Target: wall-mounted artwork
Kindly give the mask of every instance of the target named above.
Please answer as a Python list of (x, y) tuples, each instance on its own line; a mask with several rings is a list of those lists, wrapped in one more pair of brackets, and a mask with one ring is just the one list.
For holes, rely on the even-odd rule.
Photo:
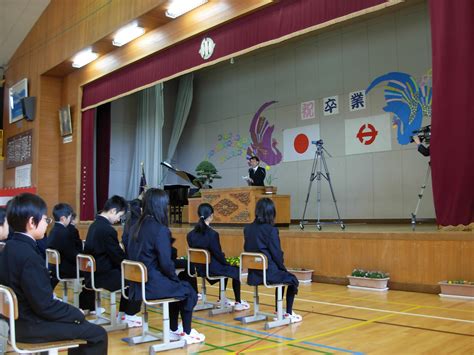
[(411, 142), (411, 138), (414, 134), (413, 132), (419, 130), (422, 124), (423, 117), (431, 118), (432, 88), (430, 71), (421, 81), (419, 85), (413, 76), (400, 72), (391, 72), (380, 76), (373, 80), (366, 90), (366, 94), (379, 84), (383, 82), (388, 82), (384, 88), (384, 94), (386, 105), (383, 109), (386, 112), (393, 114), (392, 120), (397, 129), (397, 140), (399, 144), (406, 145)]
[(274, 129), (274, 125), (270, 125), (267, 119), (261, 115), (266, 108), (278, 101), (270, 101), (263, 104), (256, 112), (251, 122), (249, 130), (251, 139), (251, 143), (247, 150), (247, 158), (254, 155), (260, 157), (258, 158), (266, 164), (271, 166), (276, 165), (282, 161), (282, 154), (277, 147), (278, 143), (276, 139), (272, 137)]
[(13, 85), (9, 90), (9, 122), (10, 124), (18, 121), (24, 118), (21, 100), (28, 96), (27, 79), (25, 78)]
[(244, 156), (247, 149), (250, 144), (249, 137), (241, 137), (240, 134), (235, 134), (231, 132), (227, 133), (218, 135), (217, 142), (211, 150), (207, 154), (207, 160), (214, 159), (220, 163), (224, 163), (226, 161), (235, 157), (240, 157)]

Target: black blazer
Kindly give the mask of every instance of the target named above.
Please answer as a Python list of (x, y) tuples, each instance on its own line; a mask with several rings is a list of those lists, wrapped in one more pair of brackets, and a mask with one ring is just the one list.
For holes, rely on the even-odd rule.
[(120, 271), (121, 265), (120, 267), (121, 261), (125, 259), (125, 253), (120, 246), (118, 239), (117, 232), (106, 218), (98, 215), (95, 220), (89, 227), (84, 248), (85, 253), (94, 256), (96, 263), (96, 273), (100, 275), (115, 269)]
[[(255, 222), (244, 227), (244, 250), (247, 252), (257, 252), (265, 254), (268, 259), (267, 282), (273, 284), (282, 283), (287, 284), (291, 284), (297, 287), (298, 286), (298, 282), (295, 276), (288, 272), (284, 264), (284, 254), (281, 248), (278, 229), (276, 227), (269, 224), (260, 224)], [(262, 272), (249, 270), (248, 283), (251, 285), (263, 284), (263, 277)]]
[[(193, 230), (187, 234), (187, 243), (190, 248), (194, 248), (205, 249), (209, 251), (211, 255), (211, 260), (209, 268), (211, 274), (216, 275), (224, 275), (225, 268), (228, 264), (226, 260), (225, 255), (222, 250), (220, 243), (219, 235), (216, 231), (209, 227), (205, 230), (203, 234)], [(201, 265), (196, 265), (201, 275), (205, 276), (205, 268), (197, 266)]]
[[(60, 223), (56, 222), (49, 235), (47, 243), (48, 248), (57, 249), (61, 258), (61, 263), (59, 267), (60, 275), (63, 278), (76, 278), (76, 258), (77, 254), (82, 253), (82, 243), (78, 234), (71, 232), (71, 230)], [(50, 264), (50, 269), (55, 276), (55, 267)]]
[(419, 152), (424, 156), (430, 156), (430, 146), (426, 147), (422, 144), (419, 144), (417, 148), (418, 152)]
[[(172, 297), (183, 299), (187, 297), (189, 292), (188, 288), (184, 286), (176, 274), (174, 262), (172, 258), (171, 233), (168, 227), (160, 224), (151, 216), (147, 216), (142, 223), (136, 240), (131, 237), (128, 243), (128, 259), (144, 263), (148, 271), (148, 281), (145, 288), (147, 299), (156, 299)], [(141, 300), (141, 286), (137, 283), (131, 283), (130, 288), (130, 297), (135, 300)], [(139, 225), (137, 222), (132, 228), (130, 235), (133, 236)]]
[(253, 181), (252, 186), (264, 186), (264, 181), (266, 174), (266, 173), (265, 169), (259, 166), (255, 172), (253, 168), (250, 168), (248, 172), (249, 172), (249, 176)]
[(43, 258), (41, 257), (35, 241), (28, 236), (20, 233), (15, 233), (12, 239), (6, 245), (4, 251), (0, 255), (0, 283), (13, 289), (17, 297), (19, 308), (18, 330), (19, 335), (34, 331), (33, 326), (41, 327), (41, 323), (55, 321), (60, 322), (81, 324), (85, 319), (83, 313), (77, 308), (66, 303), (53, 298), (53, 292), (50, 281), (49, 273), (45, 266)]

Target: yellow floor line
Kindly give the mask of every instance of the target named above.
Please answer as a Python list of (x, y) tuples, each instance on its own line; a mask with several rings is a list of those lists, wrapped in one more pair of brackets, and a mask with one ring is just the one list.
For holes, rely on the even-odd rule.
[[(339, 307), (344, 308), (364, 310), (367, 311), (379, 312), (386, 313), (410, 316), (423, 318), (427, 318), (465, 323), (474, 324), (474, 321), (462, 319), (436, 316), (420, 314), (412, 313), (406, 313), (402, 311), (396, 311), (365, 307), (349, 305), (328, 302), (311, 300), (306, 299), (297, 297), (294, 302), (304, 302)], [(259, 296), (263, 296), (274, 297), (274, 295), (265, 293), (259, 292)], [(411, 307), (420, 308), (426, 308), (422, 305), (410, 305)], [(254, 294), (250, 291), (249, 291), (242, 290), (241, 292)]]
[[(309, 336), (289, 341), (285, 341), (278, 343), (266, 346), (246, 350), (241, 353), (247, 353), (271, 349), (284, 345), (296, 344), (301, 342), (311, 340), (322, 337), (338, 333), (348, 330), (371, 324), (390, 317), (395, 316), (392, 314), (382, 316), (355, 324), (338, 328), (328, 331), (314, 335)], [(409, 312), (419, 308), (421, 308), (421, 306), (417, 307), (412, 307), (407, 309), (401, 312)]]

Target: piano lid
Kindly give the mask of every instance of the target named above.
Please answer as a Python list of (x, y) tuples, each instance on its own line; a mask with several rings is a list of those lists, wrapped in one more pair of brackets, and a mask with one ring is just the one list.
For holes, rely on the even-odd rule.
[(193, 175), (187, 172), (178, 169), (174, 167), (169, 163), (165, 161), (164, 161), (160, 163), (162, 164), (160, 165), (164, 166), (170, 170), (175, 174), (185, 180), (189, 182), (199, 189), (202, 188), (202, 183)]

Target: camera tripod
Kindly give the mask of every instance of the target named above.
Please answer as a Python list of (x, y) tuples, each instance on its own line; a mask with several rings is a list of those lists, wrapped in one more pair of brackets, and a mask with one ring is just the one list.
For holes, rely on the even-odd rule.
[(416, 225), (416, 217), (420, 207), (424, 192), (428, 182), (431, 170), (431, 167), (429, 162), (425, 177), (424, 182), (418, 195), (418, 201), (415, 210), (411, 215), (411, 220), (412, 230), (415, 231)]
[[(305, 204), (303, 215), (299, 225), (302, 230), (304, 229), (304, 225), (309, 223), (305, 220), (305, 216), (310, 195), (313, 182), (316, 180), (317, 184), (317, 219), (316, 226), (318, 230), (322, 229), (320, 218), (321, 202), (321, 177), (325, 178), (329, 182), (330, 189), (335, 206), (338, 218), (337, 221), (331, 223), (340, 224), (341, 229), (344, 230), (345, 226), (340, 216), (335, 196), (333, 187), (331, 181), (324, 154), (325, 151), (331, 158), (331, 156), (323, 146), (323, 141), (319, 140), (311, 143), (316, 144), (316, 150), (311, 173), (310, 178)], [(324, 173), (322, 172), (322, 168), (324, 168)]]

